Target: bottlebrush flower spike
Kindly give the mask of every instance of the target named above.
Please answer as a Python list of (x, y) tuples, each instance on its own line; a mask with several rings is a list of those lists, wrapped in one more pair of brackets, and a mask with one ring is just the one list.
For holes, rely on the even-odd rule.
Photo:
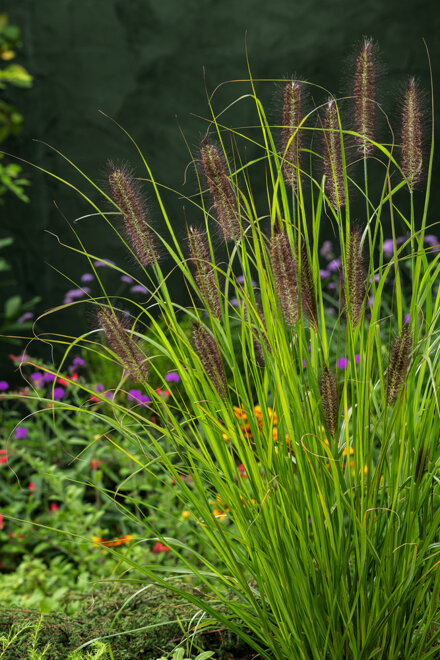
[(155, 246), (153, 235), (148, 226), (146, 214), (138, 183), (127, 169), (117, 168), (110, 162), (108, 179), (113, 199), (120, 209), (123, 215), (126, 233), (134, 253), (141, 264), (145, 267), (158, 261), (159, 256)]
[(219, 293), (216, 283), (213, 265), (211, 262), (206, 233), (194, 227), (190, 227), (187, 233), (190, 256), (194, 269), (194, 277), (200, 293), (200, 297), (213, 316), (216, 318), (221, 318), (221, 311)]
[(196, 323), (193, 327), (192, 338), (193, 349), (199, 357), (209, 379), (222, 398), (226, 398), (227, 386), (222, 360), (216, 343), (214, 339), (211, 335), (200, 323)]
[(405, 380), (412, 347), (412, 336), (410, 328), (407, 324), (396, 338), (391, 349), (388, 370), (386, 399), (388, 405), (392, 405), (396, 400)]
[(301, 151), (301, 130), (297, 130), (301, 122), (302, 118), (301, 114), (303, 90), (301, 84), (295, 81), (290, 81), (284, 86), (283, 95), (282, 138), (281, 146), (282, 150), (284, 178), (287, 185), (296, 190), (299, 174), (300, 161)]
[(338, 402), (336, 378), (327, 366), (325, 366), (320, 381), (320, 391), (322, 399), (322, 406), (327, 427), (332, 437), (335, 437), (337, 429), (337, 422)]
[(286, 323), (293, 326), (298, 320), (299, 315), (298, 308), (298, 298), (297, 271), (295, 263), (287, 234), (282, 233), (277, 233), (272, 236), (270, 243), (270, 263), (274, 278), (275, 288)]
[(361, 231), (358, 229), (352, 229), (347, 239), (346, 252), (347, 281), (345, 285), (345, 292), (347, 312), (351, 317), (353, 325), (355, 328), (360, 320), (365, 299), (365, 261), (363, 257), (361, 246)]
[(326, 185), (331, 204), (335, 208), (341, 207), (345, 205), (345, 198), (342, 153), (342, 145), (336, 105), (334, 100), (330, 99), (326, 105), (325, 116), (323, 126), (323, 154), (324, 170), (326, 177)]
[(423, 117), (420, 94), (415, 78), (411, 78), (405, 91), (402, 106), (401, 137), (401, 141), (402, 161), (401, 165), (403, 173), (410, 189), (413, 190), (419, 184), (422, 179), (423, 175), (422, 123)]
[(355, 131), (364, 137), (355, 138), (358, 145), (357, 151), (365, 157), (372, 153), (374, 146), (367, 140), (372, 140), (374, 136), (375, 114), (376, 69), (374, 46), (372, 39), (365, 38), (361, 50), (356, 59), (353, 89), (355, 110), (354, 114), (355, 122)]
[(238, 217), (237, 203), (232, 185), (227, 173), (224, 158), (217, 146), (206, 143), (201, 150), (201, 159), (204, 171), (212, 198), (218, 222), (221, 228), (225, 242), (238, 241), (240, 237), (240, 225)]
[(305, 314), (315, 329), (316, 329), (318, 324), (317, 315), (316, 294), (311, 270), (307, 252), (303, 244), (301, 247), (301, 256), (300, 265), (298, 264), (300, 274), (301, 290), (301, 297), (302, 307)]
[(100, 326), (104, 332), (107, 343), (110, 348), (119, 358), (122, 364), (133, 378), (139, 382), (146, 382), (148, 378), (148, 366), (145, 360), (145, 356), (138, 347), (136, 342), (130, 334), (130, 330), (125, 319), (123, 320), (104, 307), (101, 307), (98, 313), (98, 321)]

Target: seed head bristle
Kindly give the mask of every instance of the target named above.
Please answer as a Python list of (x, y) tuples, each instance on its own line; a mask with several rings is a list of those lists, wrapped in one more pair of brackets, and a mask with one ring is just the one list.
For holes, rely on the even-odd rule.
[(125, 322), (121, 318), (102, 306), (98, 312), (98, 320), (100, 327), (104, 332), (107, 344), (118, 357), (123, 365), (134, 380), (145, 383), (147, 381), (149, 369), (144, 355), (138, 347), (136, 342), (130, 334), (130, 330)]
[(386, 400), (388, 405), (392, 405), (396, 401), (400, 391), (405, 381), (408, 366), (412, 347), (412, 335), (409, 326), (405, 326), (399, 335), (395, 339), (391, 349), (388, 368)]
[(271, 267), (274, 277), (275, 288), (283, 315), (288, 325), (293, 325), (298, 321), (299, 313), (299, 308), (297, 278), (297, 271), (288, 237), (285, 233), (277, 233), (272, 236), (270, 243), (270, 261)]
[(146, 210), (144, 206), (138, 183), (128, 170), (116, 167), (110, 163), (108, 179), (112, 196), (115, 202), (121, 210), (123, 216), (126, 233), (134, 253), (141, 264), (145, 267), (158, 261), (159, 257), (152, 234), (147, 223)]
[(286, 184), (296, 190), (299, 176), (301, 149), (301, 130), (297, 130), (302, 120), (302, 96), (303, 92), (301, 84), (295, 81), (290, 81), (284, 87), (283, 96), (282, 137), (281, 149), (282, 149), (284, 179)]
[(373, 40), (365, 38), (361, 49), (356, 59), (355, 66), (355, 72), (353, 85), (355, 127), (355, 131), (365, 137), (359, 137), (355, 138), (358, 145), (357, 151), (367, 157), (373, 150), (373, 145), (368, 140), (374, 139), (375, 116), (376, 66)]
[(365, 299), (365, 262), (362, 251), (361, 242), (362, 235), (360, 230), (356, 228), (351, 230), (346, 242), (346, 255), (347, 281), (345, 285), (345, 293), (347, 313), (351, 316), (353, 327), (357, 326), (361, 318), (363, 308)]
[(230, 180), (228, 176), (224, 159), (218, 147), (206, 142), (201, 150), (201, 159), (204, 171), (211, 195), (218, 222), (221, 228), (225, 242), (236, 241), (240, 240), (240, 225), (235, 194)]
[(421, 96), (415, 79), (411, 78), (404, 93), (402, 106), (401, 125), (401, 141), (402, 161), (401, 165), (403, 173), (410, 189), (413, 190), (421, 181), (423, 177), (423, 136), (422, 127), (423, 115), (421, 105)]
[(199, 323), (195, 323), (193, 327), (192, 336), (192, 340), (194, 351), (199, 357), (203, 367), (209, 379), (222, 398), (226, 398), (227, 390), (227, 385), (222, 360), (216, 342), (209, 332)]
[(322, 406), (327, 427), (333, 439), (335, 437), (337, 429), (337, 424), (338, 402), (336, 378), (327, 365), (325, 366), (322, 373), (320, 381), (320, 391), (322, 399)]
[(304, 313), (311, 323), (316, 330), (318, 324), (317, 317), (317, 312), (316, 293), (309, 261), (307, 252), (303, 244), (301, 246), (301, 257), (299, 270), (300, 274), (301, 290), (301, 300)]
[(335, 101), (331, 98), (326, 105), (325, 116), (323, 126), (323, 154), (324, 170), (326, 177), (326, 184), (331, 204), (335, 208), (341, 207), (345, 205), (345, 198), (343, 168), (342, 147), (337, 111)]
[[(255, 300), (256, 304), (255, 311), (261, 322), (260, 326), (257, 320), (256, 324), (250, 317), (248, 306), (249, 305), (245, 304), (244, 311), (245, 320), (247, 323), (251, 322), (253, 343), (255, 353), (261, 364), (265, 363), (263, 347), (262, 346), (262, 341), (263, 341), (268, 352), (271, 353), (270, 345), (265, 332), (266, 328), (263, 311), (260, 304), (259, 300)], [(261, 328), (261, 324), (263, 327), (263, 331)], [(261, 342), (260, 336), (262, 336), (262, 340)]]
[(189, 249), (191, 261), (193, 266), (194, 276), (200, 295), (201, 300), (210, 311), (213, 317), (217, 318), (221, 318), (221, 309), (218, 289), (216, 283), (214, 268), (210, 258), (210, 254), (207, 241), (206, 233), (194, 227), (190, 227), (187, 232)]

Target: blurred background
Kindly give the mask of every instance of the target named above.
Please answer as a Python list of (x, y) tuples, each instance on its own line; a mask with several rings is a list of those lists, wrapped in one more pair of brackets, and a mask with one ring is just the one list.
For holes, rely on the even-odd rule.
[[(1, 79), (2, 149), (72, 182), (98, 202), (99, 196), (55, 150), (60, 151), (94, 181), (104, 183), (106, 160), (131, 163), (137, 176), (146, 175), (138, 154), (124, 133), (100, 111), (112, 117), (132, 135), (147, 158), (157, 180), (190, 196), (197, 188), (187, 146), (196, 151), (207, 128), (208, 107), (205, 86), (210, 93), (220, 82), (247, 78), (246, 46), (254, 78), (273, 79), (294, 75), (326, 87), (336, 95), (347, 93), (347, 74), (353, 48), (366, 35), (379, 43), (383, 65), (382, 90), (384, 108), (395, 120), (398, 116), (398, 97), (410, 74), (418, 78), (423, 89), (429, 90), (429, 68), (423, 38), (427, 41), (433, 66), (435, 94), (440, 88), (440, 11), (435, 0), (414, 2), (398, 0), (335, 1), (261, 0), (75, 0), (1, 0), (0, 12), (9, 18), (1, 24), (2, 70), (14, 64), (16, 81)], [(76, 192), (24, 162), (20, 172), (9, 168), (14, 161), (5, 156), (0, 162), (1, 221), (0, 226), (0, 288), (3, 334), (31, 335), (33, 318), (64, 301), (67, 292), (81, 285), (81, 276), (89, 270), (86, 259), (75, 256), (59, 242), (79, 247), (69, 225), (91, 211)], [(91, 252), (139, 274), (101, 218), (88, 218), (73, 225)], [(79, 332), (87, 327), (87, 312), (77, 308), (43, 318), (36, 331)], [(194, 221), (191, 207), (175, 194), (165, 195), (171, 220), (184, 237), (185, 220)], [(257, 122), (252, 101), (244, 101), (225, 114), (225, 123), (235, 126)], [(259, 84), (257, 90), (275, 123), (279, 116), (276, 83)], [(244, 82), (222, 87), (214, 98), (217, 110), (250, 88)], [(0, 345), (0, 378), (14, 379), (8, 354), (21, 348), (3, 341)], [(440, 201), (439, 160), (434, 172), (429, 222), (436, 222)], [(116, 275), (106, 268), (105, 280), (112, 292), (123, 286)], [(160, 212), (152, 199), (149, 207), (157, 230), (161, 228)], [(265, 214), (265, 176), (255, 192)], [(326, 99), (316, 93), (316, 104)], [(175, 295), (186, 296), (183, 289)]]

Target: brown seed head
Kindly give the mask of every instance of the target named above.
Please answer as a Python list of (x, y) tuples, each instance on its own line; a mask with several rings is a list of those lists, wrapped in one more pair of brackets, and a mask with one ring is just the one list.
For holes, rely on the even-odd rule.
[(300, 273), (301, 291), (301, 302), (304, 313), (311, 323), (314, 328), (316, 329), (318, 325), (317, 315), (316, 294), (311, 270), (307, 252), (303, 243), (301, 246), (301, 254), (300, 267), (298, 263), (298, 269)]
[(216, 342), (209, 332), (200, 324), (196, 323), (193, 327), (192, 336), (192, 343), (194, 351), (199, 357), (203, 367), (209, 379), (222, 398), (226, 398), (227, 390), (227, 385), (222, 360)]
[(207, 143), (201, 148), (201, 159), (204, 171), (211, 195), (218, 222), (221, 228), (225, 242), (236, 241), (240, 240), (240, 226), (238, 215), (236, 199), (232, 185), (228, 176), (224, 159), (218, 147)]
[(353, 91), (355, 110), (354, 114), (355, 118), (355, 131), (364, 137), (355, 138), (358, 145), (357, 151), (367, 157), (373, 150), (373, 145), (366, 138), (372, 140), (374, 137), (375, 115), (376, 108), (375, 103), (376, 81), (376, 65), (374, 51), (374, 47), (372, 39), (364, 39), (361, 50), (356, 59), (355, 66), (355, 72), (353, 85), (354, 89)]
[(289, 240), (287, 235), (283, 233), (277, 233), (272, 236), (270, 243), (270, 263), (274, 278), (276, 292), (285, 321), (289, 325), (294, 325), (298, 320), (299, 314), (298, 303), (297, 270), (290, 246)]
[(335, 437), (337, 429), (337, 424), (338, 402), (336, 378), (327, 366), (325, 366), (321, 376), (320, 385), (320, 391), (322, 399), (322, 406), (327, 427), (332, 437)]
[(199, 290), (201, 300), (215, 318), (221, 318), (221, 311), (219, 295), (216, 283), (213, 264), (211, 262), (206, 233), (194, 227), (190, 227), (187, 234), (190, 256), (193, 267), (194, 277)]
[(144, 267), (150, 264), (158, 261), (159, 256), (154, 243), (153, 235), (149, 228), (147, 221), (146, 214), (138, 183), (127, 169), (117, 168), (111, 162), (109, 165), (109, 183), (113, 199), (120, 209), (123, 216), (126, 233), (134, 253), (139, 261)]
[(283, 104), (281, 154), (284, 159), (283, 166), (285, 184), (296, 188), (299, 175), (300, 160), (301, 152), (301, 130), (297, 130), (302, 120), (302, 96), (303, 92), (301, 84), (295, 81), (290, 81), (284, 86), (283, 95)]
[(423, 115), (421, 107), (421, 96), (415, 79), (411, 78), (405, 91), (402, 105), (401, 130), (402, 170), (409, 187), (412, 191), (420, 183), (423, 177), (423, 146), (422, 142), (423, 138), (422, 125)]
[(405, 381), (408, 366), (412, 347), (412, 335), (409, 327), (407, 324), (396, 338), (391, 349), (388, 369), (387, 388), (386, 397), (388, 405), (392, 405), (396, 400)]
[(360, 230), (356, 228), (351, 230), (346, 243), (346, 255), (347, 281), (345, 284), (345, 291), (346, 305), (348, 313), (351, 317), (353, 326), (356, 327), (360, 320), (365, 299), (365, 262), (362, 251), (361, 242), (362, 235)]
[(100, 327), (104, 332), (107, 344), (118, 357), (123, 365), (127, 370), (132, 378), (139, 382), (147, 383), (148, 375), (148, 367), (144, 355), (138, 347), (136, 342), (130, 334), (130, 330), (127, 326), (126, 322), (106, 308), (102, 306), (98, 312), (98, 320)]
[(337, 111), (335, 101), (331, 98), (326, 105), (325, 116), (323, 126), (323, 154), (324, 170), (326, 177), (326, 185), (331, 204), (335, 209), (345, 205), (345, 198), (343, 168), (342, 147)]

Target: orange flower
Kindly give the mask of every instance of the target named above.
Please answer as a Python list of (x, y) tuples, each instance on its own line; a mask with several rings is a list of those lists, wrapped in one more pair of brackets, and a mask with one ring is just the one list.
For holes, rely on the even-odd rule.
[(105, 540), (99, 537), (92, 537), (92, 541), (96, 544), (106, 547), (114, 547), (126, 544), (128, 544), (133, 537), (130, 535), (126, 535), (110, 540)]

